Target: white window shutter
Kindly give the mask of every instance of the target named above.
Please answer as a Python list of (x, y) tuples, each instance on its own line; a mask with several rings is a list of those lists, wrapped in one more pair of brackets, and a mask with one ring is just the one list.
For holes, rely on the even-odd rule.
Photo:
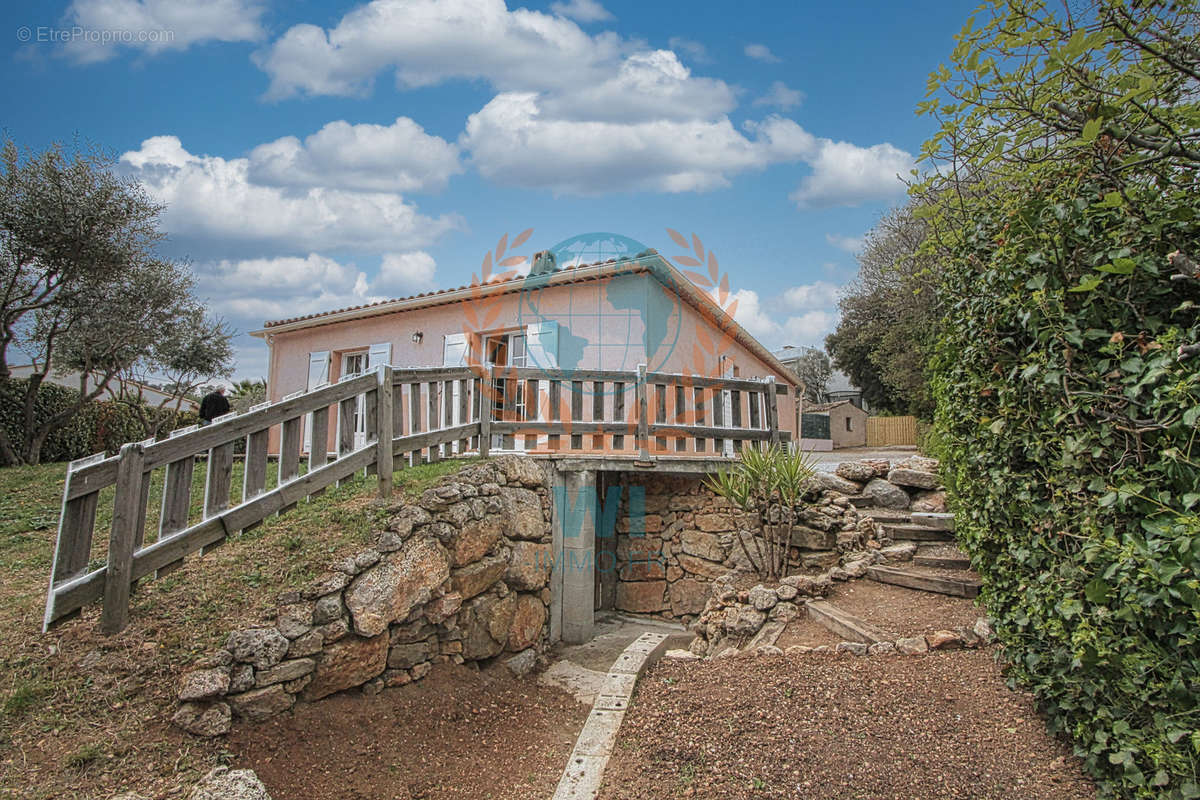
[(368, 354), (367, 372), (374, 371), (377, 367), (391, 364), (392, 345), (390, 342), (371, 344)]
[(329, 351), (315, 351), (310, 353), (307, 390), (311, 391), (329, 383), (330, 357)]
[(443, 366), (452, 367), (465, 366), (467, 362), (467, 338), (465, 333), (446, 334), (444, 338)]
[(558, 365), (558, 334), (559, 322), (551, 320), (539, 323), (530, 324), (526, 328), (526, 342), (527, 362), (528, 366), (545, 369), (556, 369)]

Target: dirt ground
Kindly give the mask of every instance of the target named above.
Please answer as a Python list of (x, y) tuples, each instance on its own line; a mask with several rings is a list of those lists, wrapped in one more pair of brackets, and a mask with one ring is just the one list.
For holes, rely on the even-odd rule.
[(275, 800), (484, 800), (521, 800), (552, 795), (589, 709), (561, 690), (537, 685), (532, 678), (516, 679), (500, 666), (481, 671), (446, 663), (438, 666), (422, 681), (369, 696), (350, 691), (258, 725), (236, 726), (227, 743), (237, 766), (254, 768)]
[(806, 613), (802, 613), (799, 617), (788, 624), (778, 638), (774, 645), (782, 649), (795, 645), (812, 647), (825, 646), (833, 648), (843, 640), (840, 636), (834, 634), (814, 620)]
[(823, 655), (740, 657), (693, 663), (660, 662), (642, 679), (605, 776), (601, 800), (644, 800), (671, 797), (713, 798), (802, 798), (882, 800), (1011, 800), (1015, 798), (1074, 800), (1097, 796), (1065, 744), (1049, 736), (1028, 695), (1008, 689), (990, 650), (933, 653), (923, 657)]
[(827, 599), (833, 605), (887, 633), (897, 637), (910, 637), (961, 626), (969, 627), (985, 612), (971, 600), (904, 588), (868, 580), (858, 580), (839, 584)]

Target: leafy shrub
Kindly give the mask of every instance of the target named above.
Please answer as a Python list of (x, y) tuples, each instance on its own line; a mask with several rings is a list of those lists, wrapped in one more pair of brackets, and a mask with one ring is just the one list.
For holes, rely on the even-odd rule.
[[(42, 461), (60, 461), (80, 457), (96, 451), (90, 449), (93, 440), (92, 429), (86, 415), (78, 414), (64, 426), (50, 433), (42, 448)], [(13, 380), (0, 383), (0, 423), (4, 426), (10, 441), (20, 443), (23, 439), (23, 405), (27, 380)], [(77, 402), (79, 392), (54, 384), (42, 384), (35, 399), (35, 421), (39, 423)]]
[[(114, 402), (93, 402), (87, 404), (63, 426), (49, 435), (41, 451), (41, 461), (46, 462), (71, 460), (102, 451), (115, 454), (123, 444), (148, 438), (150, 432), (135, 410), (127, 404)], [(23, 406), (26, 380), (0, 381), (0, 425), (4, 426), (11, 442), (23, 440)], [(51, 383), (43, 383), (39, 388), (35, 403), (35, 421), (39, 423), (74, 404), (79, 396), (77, 391)], [(199, 422), (195, 412), (152, 408), (144, 408), (149, 423), (165, 417), (161, 431), (166, 432)]]
[(996, 621), (1015, 677), (1032, 688), (1055, 729), (1067, 733), (1106, 793), (1149, 798), (1200, 797), (1197, 762), (1200, 751), (1200, 449), (1200, 358), (1184, 359), (1179, 346), (1200, 339), (1200, 280), (1169, 280), (1168, 253), (1194, 244), (1200, 231), (1193, 195), (1144, 182), (1115, 185), (1069, 163), (1024, 185), (1012, 184), (979, 206), (942, 275), (948, 312), (933, 368), (943, 472), (957, 513), (959, 533), (983, 579), (983, 599)]

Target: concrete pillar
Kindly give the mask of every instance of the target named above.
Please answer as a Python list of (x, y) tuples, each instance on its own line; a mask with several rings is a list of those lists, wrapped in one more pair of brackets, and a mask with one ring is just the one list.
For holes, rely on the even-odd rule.
[[(593, 634), (595, 599), (595, 565), (596, 475), (592, 470), (560, 473), (554, 487), (555, 504), (553, 529), (556, 567), (561, 576), (561, 590), (558, 604), (561, 609), (561, 640), (572, 645), (589, 641)], [(552, 639), (554, 635), (554, 605), (552, 601)]]

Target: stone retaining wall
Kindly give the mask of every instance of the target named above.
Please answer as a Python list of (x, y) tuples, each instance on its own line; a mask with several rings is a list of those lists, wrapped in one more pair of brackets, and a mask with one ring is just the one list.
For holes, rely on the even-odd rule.
[(374, 546), (346, 559), (304, 589), (282, 595), (274, 625), (232, 631), (223, 647), (182, 678), (174, 724), (196, 735), (213, 736), (228, 732), (233, 719), (261, 720), (292, 708), (295, 703), (315, 701), (339, 691), (360, 687), (368, 693), (422, 679), (437, 661), (471, 662), (503, 656), (516, 672), (531, 670), (547, 643), (551, 552), (550, 501), (544, 468), (530, 458), (506, 457), (464, 468), (425, 492), (417, 503), (397, 505), (386, 529), (376, 533)]
[[(623, 487), (615, 524), (616, 609), (625, 611), (654, 614), (689, 621), (704, 610), (712, 581), (734, 570), (747, 570), (751, 568), (737, 540), (738, 530), (749, 536), (761, 532), (757, 515), (741, 512), (708, 488), (699, 474), (667, 477), (642, 473), (623, 473), (608, 484)], [(859, 548), (874, 534), (873, 523), (862, 519), (847, 497), (837, 490), (849, 482), (824, 472), (815, 476), (812, 505), (803, 511), (792, 533), (791, 568), (818, 571), (838, 565), (841, 552)], [(597, 563), (604, 569), (605, 560), (600, 556)], [(604, 534), (602, 526), (598, 526), (598, 537)]]

